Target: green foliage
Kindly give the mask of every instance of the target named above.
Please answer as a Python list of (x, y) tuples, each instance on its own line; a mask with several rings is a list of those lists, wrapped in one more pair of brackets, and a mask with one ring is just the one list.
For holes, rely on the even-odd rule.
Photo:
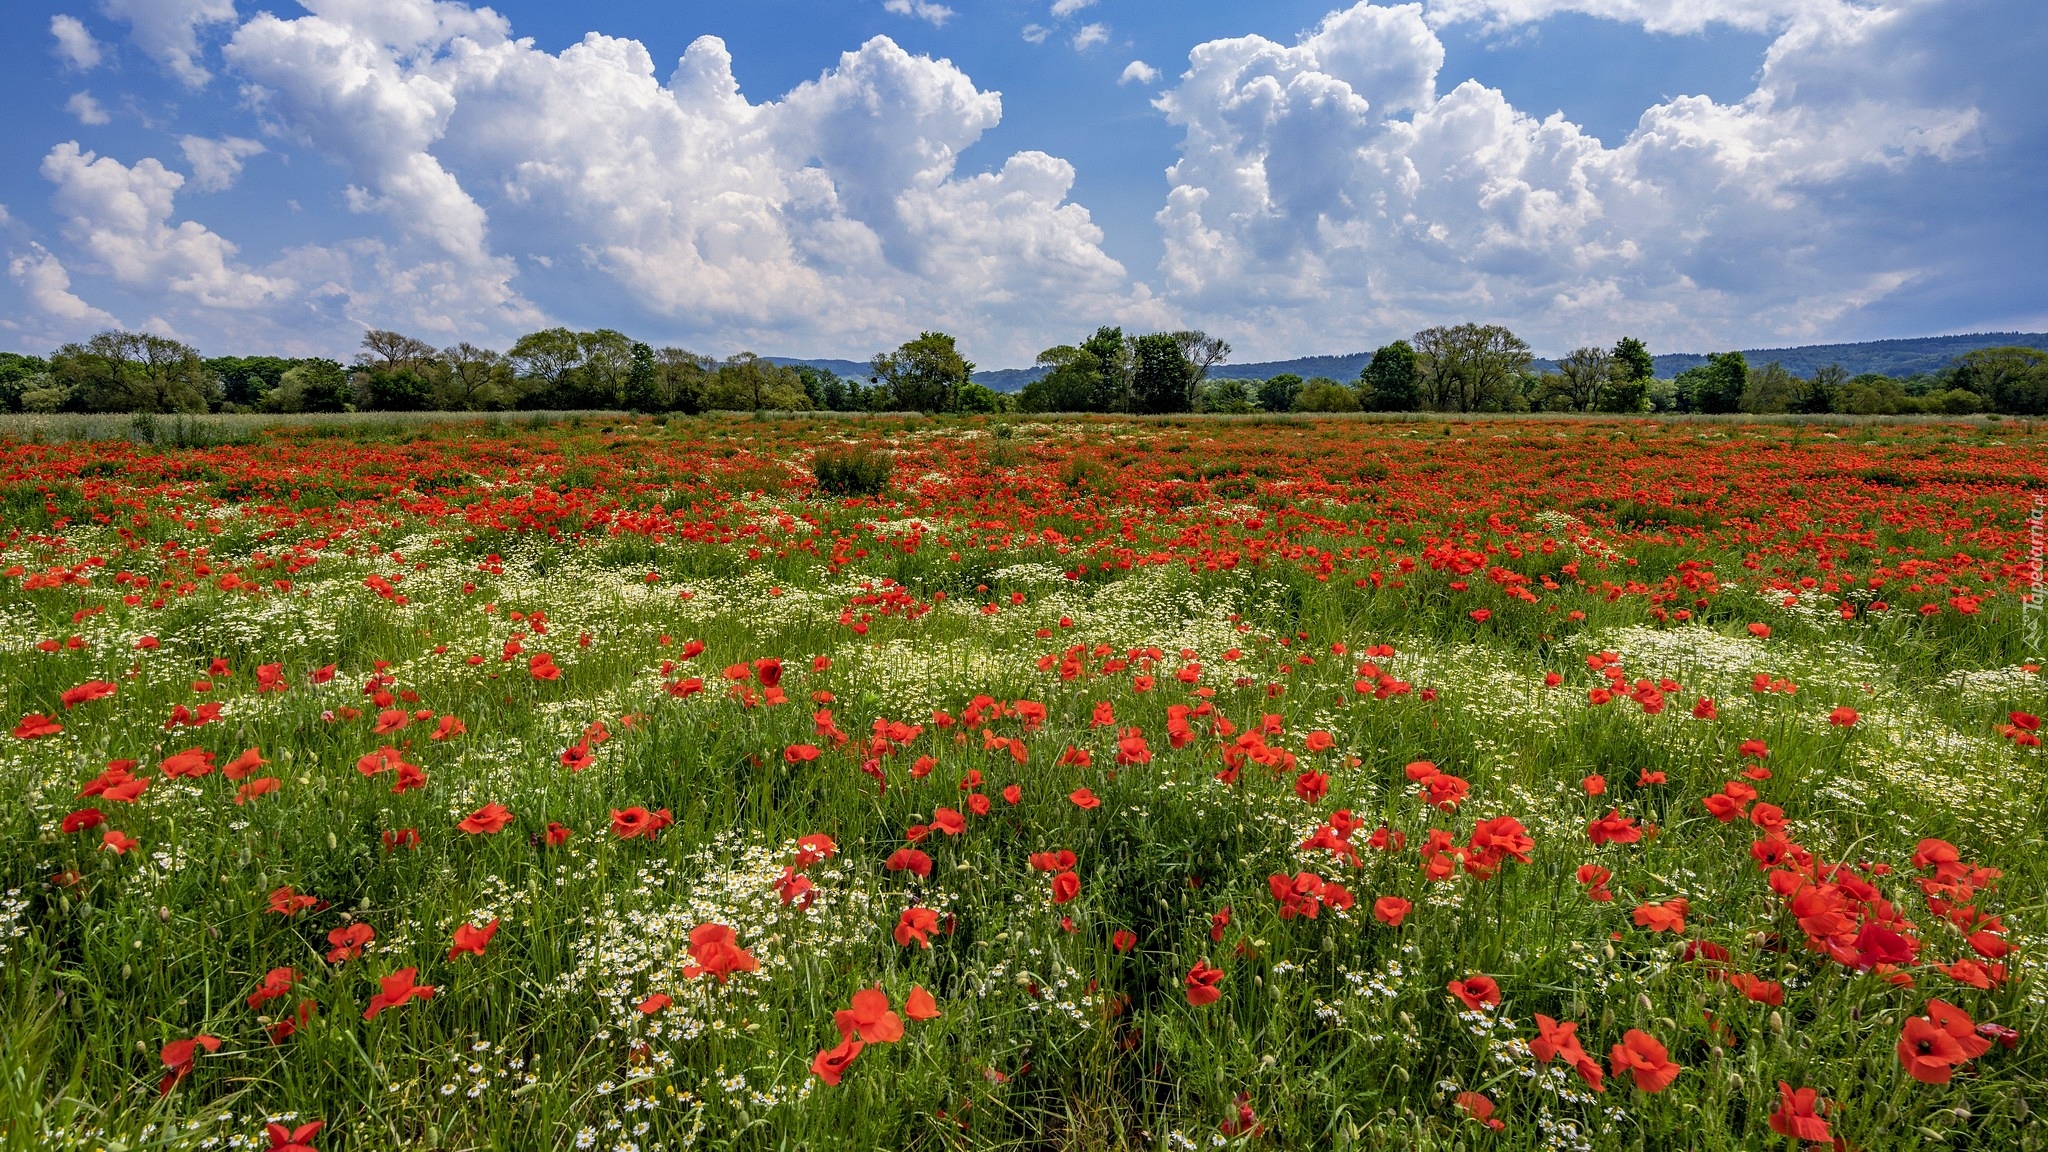
[(1355, 412), (1360, 410), (1360, 400), (1355, 390), (1327, 377), (1317, 377), (1306, 382), (1294, 399), (1294, 410), (1302, 412), (1321, 413)]
[(1305, 383), (1302, 377), (1289, 373), (1285, 373), (1268, 378), (1259, 385), (1258, 400), (1260, 408), (1269, 412), (1293, 411), (1295, 399)]
[(887, 391), (889, 409), (902, 411), (945, 412), (957, 410), (960, 390), (970, 383), (974, 365), (959, 354), (954, 337), (946, 333), (928, 331), (902, 345), (894, 352), (875, 356), (872, 363), (873, 376)]
[(1413, 342), (1417, 357), (1421, 406), (1432, 411), (1480, 412), (1517, 411), (1527, 407), (1521, 381), (1532, 360), (1528, 345), (1505, 327), (1467, 323), (1451, 327), (1432, 327), (1416, 334)]
[(993, 414), (1005, 410), (1006, 402), (1005, 397), (986, 386), (970, 382), (960, 388), (956, 397), (956, 407), (959, 412), (972, 414)]
[(892, 473), (892, 463), (889, 456), (867, 445), (819, 449), (813, 456), (812, 468), (819, 492), (836, 497), (874, 497), (886, 492)]
[(801, 380), (794, 370), (774, 363), (747, 351), (731, 357), (717, 369), (704, 398), (704, 406), (707, 410), (796, 411), (809, 410), (809, 400)]
[(1957, 359), (1950, 372), (1950, 386), (1970, 390), (1985, 398), (1989, 407), (2004, 413), (2032, 415), (2048, 414), (2048, 352), (2033, 348), (1999, 347), (1968, 352)]
[(631, 350), (631, 362), (621, 397), (621, 406), (631, 412), (656, 412), (665, 410), (667, 406), (659, 388), (659, 379), (653, 349), (645, 343), (635, 342)]
[(1247, 414), (1257, 410), (1258, 404), (1251, 389), (1245, 381), (1237, 379), (1222, 379), (1206, 383), (1200, 390), (1200, 410), (1207, 413), (1226, 414)]
[(111, 331), (98, 334), (82, 344), (66, 344), (51, 359), (52, 386), (62, 389), (67, 398), (65, 406), (88, 412), (207, 412), (218, 385), (194, 348), (154, 334)]
[(1732, 413), (1739, 409), (1743, 393), (1748, 386), (1749, 372), (1746, 360), (1741, 352), (1713, 353), (1706, 365), (1686, 370), (1677, 379), (1681, 407), (1683, 411), (1713, 414)]
[(282, 374), (278, 386), (267, 394), (258, 406), (260, 411), (280, 413), (337, 413), (353, 410), (353, 390), (346, 371), (338, 362), (322, 359), (308, 359), (299, 362)]
[(23, 410), (23, 394), (33, 388), (48, 387), (49, 362), (43, 358), (0, 351), (0, 411), (19, 412)]
[(409, 366), (392, 370), (374, 370), (360, 374), (361, 382), (359, 390), (364, 408), (373, 411), (410, 412), (426, 410), (430, 406), (433, 394), (432, 384), (419, 372)]
[(1792, 411), (1801, 395), (1801, 384), (1778, 361), (1772, 361), (1761, 369), (1751, 369), (1748, 373), (1738, 406), (1740, 411), (1747, 413), (1780, 413)]
[(1396, 340), (1375, 350), (1369, 363), (1362, 369), (1359, 382), (1363, 406), (1369, 410), (1399, 412), (1416, 410), (1420, 405), (1420, 371), (1414, 347), (1407, 340)]
[(1189, 412), (1193, 407), (1193, 391), (1196, 380), (1196, 368), (1183, 353), (1181, 343), (1171, 334), (1162, 333), (1142, 336), (1135, 341), (1132, 386), (1135, 411), (1146, 414), (1163, 414)]

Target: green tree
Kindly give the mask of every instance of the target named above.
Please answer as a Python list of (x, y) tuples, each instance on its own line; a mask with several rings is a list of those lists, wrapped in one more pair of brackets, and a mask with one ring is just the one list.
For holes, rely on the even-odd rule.
[(1413, 344), (1417, 357), (1421, 406), (1435, 411), (1512, 411), (1527, 407), (1521, 381), (1532, 360), (1527, 344), (1503, 326), (1466, 323), (1452, 327), (1434, 327), (1415, 334)]
[(664, 411), (666, 407), (661, 393), (653, 348), (644, 343), (636, 342), (632, 345), (630, 366), (622, 390), (622, 405), (627, 411), (648, 413)]
[(1332, 379), (1318, 376), (1307, 381), (1296, 396), (1293, 410), (1316, 413), (1353, 412), (1361, 410), (1357, 391)]
[(1101, 403), (1092, 403), (1083, 411), (1130, 412), (1135, 410), (1133, 395), (1135, 367), (1135, 341), (1125, 335), (1120, 327), (1104, 326), (1082, 342), (1080, 349), (1095, 357), (1101, 377), (1098, 395), (1103, 398)]
[(521, 380), (527, 385), (519, 406), (540, 409), (558, 409), (569, 406), (566, 401), (574, 389), (574, 379), (583, 359), (576, 332), (564, 327), (557, 327), (528, 334), (516, 341), (508, 354)]
[(475, 411), (500, 410), (511, 407), (515, 399), (511, 369), (506, 357), (493, 350), (461, 342), (442, 351), (439, 355), (440, 371), (435, 375), (436, 393), (432, 402), (436, 410)]
[(1155, 414), (1188, 412), (1192, 410), (1195, 367), (1182, 352), (1180, 344), (1172, 334), (1158, 333), (1139, 337), (1135, 343), (1135, 363), (1132, 381), (1134, 409), (1140, 413)]
[(1306, 382), (1299, 376), (1288, 372), (1266, 379), (1258, 385), (1257, 398), (1260, 408), (1272, 412), (1293, 411), (1295, 398)]
[(252, 409), (258, 406), (266, 395), (277, 386), (284, 372), (295, 364), (294, 360), (273, 356), (207, 358), (204, 365), (220, 382), (222, 404), (240, 409)]
[(1045, 376), (1026, 385), (1018, 397), (1019, 408), (1031, 412), (1104, 412), (1117, 410), (1121, 398), (1117, 387), (1105, 371), (1100, 357), (1087, 347), (1062, 345), (1040, 352), (1036, 363), (1049, 369)]
[(706, 410), (716, 364), (713, 360), (681, 348), (671, 346), (660, 349), (656, 356), (656, 370), (665, 410), (691, 415), (696, 415)]
[(183, 343), (152, 334), (111, 331), (98, 334), (82, 344), (67, 344), (51, 357), (51, 374), (57, 386), (66, 390), (70, 404), (95, 412), (202, 413), (208, 411), (219, 385), (196, 351)]
[(2000, 347), (1970, 351), (1957, 358), (1948, 372), (1949, 387), (1967, 389), (1983, 397), (1992, 410), (2003, 413), (2031, 415), (2048, 414), (2048, 352), (2025, 347)]
[(353, 392), (347, 372), (340, 363), (326, 359), (307, 359), (299, 361), (281, 376), (278, 386), (265, 396), (259, 406), (261, 411), (288, 413), (324, 412), (342, 412), (351, 410)]
[(1741, 412), (1761, 414), (1790, 412), (1798, 399), (1801, 391), (1801, 384), (1778, 361), (1772, 361), (1761, 369), (1753, 369), (1748, 372), (1738, 407)]
[(1222, 379), (1208, 382), (1199, 388), (1200, 410), (1207, 413), (1226, 414), (1243, 414), (1255, 411), (1258, 406), (1253, 389), (1242, 379)]
[(1677, 377), (1678, 397), (1681, 411), (1714, 414), (1736, 412), (1739, 408), (1742, 395), (1748, 384), (1749, 370), (1745, 357), (1739, 352), (1711, 354), (1706, 364), (1687, 369)]
[(402, 367), (395, 370), (380, 369), (362, 373), (361, 407), (373, 411), (411, 412), (427, 410), (432, 406), (435, 390), (434, 383), (420, 371), (410, 367)]
[(956, 398), (957, 410), (964, 413), (983, 414), (993, 414), (1005, 411), (1005, 396), (983, 385), (970, 382), (959, 389)]
[(41, 357), (4, 352), (0, 352), (0, 411), (19, 412), (23, 410), (23, 396), (31, 387), (48, 387), (49, 362)]
[(1850, 414), (1863, 415), (1886, 415), (1903, 413), (1913, 409), (1913, 401), (1899, 381), (1880, 373), (1863, 373), (1849, 380), (1840, 388), (1835, 399), (1834, 411)]
[(1369, 363), (1362, 369), (1359, 384), (1365, 406), (1374, 411), (1414, 411), (1420, 404), (1418, 359), (1414, 348), (1407, 340), (1396, 340), (1375, 351)]
[(1194, 375), (1191, 387), (1197, 392), (1207, 379), (1209, 371), (1217, 364), (1227, 359), (1233, 350), (1228, 343), (1199, 330), (1183, 330), (1172, 334), (1182, 355), (1192, 367)]
[(1611, 352), (1614, 368), (1609, 380), (1601, 392), (1595, 406), (1599, 411), (1613, 413), (1630, 413), (1646, 411), (1652, 407), (1649, 395), (1650, 386), (1655, 374), (1654, 359), (1642, 341), (1632, 337), (1623, 337)]
[(1542, 375), (1536, 391), (1539, 406), (1551, 410), (1578, 412), (1592, 411), (1611, 386), (1621, 366), (1608, 351), (1595, 347), (1582, 347), (1571, 352), (1558, 363), (1558, 371)]
[(1847, 374), (1839, 364), (1831, 364), (1816, 371), (1812, 377), (1801, 383), (1792, 409), (1797, 412), (1812, 414), (1828, 413), (1835, 410), (1836, 398), (1847, 379)]
[(778, 365), (751, 352), (742, 352), (727, 359), (718, 369), (711, 381), (705, 400), (705, 408), (713, 410), (767, 410), (800, 411), (808, 410), (809, 401), (800, 379), (792, 369)]
[(969, 383), (975, 365), (962, 357), (951, 334), (928, 331), (902, 345), (893, 353), (877, 354), (872, 361), (873, 379), (888, 390), (891, 408), (904, 411), (947, 412), (956, 409), (959, 390)]
[(581, 363), (575, 377), (579, 386), (573, 396), (575, 408), (607, 408), (624, 407), (624, 390), (633, 367), (635, 342), (617, 330), (600, 329), (593, 332), (577, 333), (577, 340)]

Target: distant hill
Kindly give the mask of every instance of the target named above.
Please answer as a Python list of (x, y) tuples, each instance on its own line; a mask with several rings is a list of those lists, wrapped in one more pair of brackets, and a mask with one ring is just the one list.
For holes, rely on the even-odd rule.
[[(1831, 364), (1838, 364), (1850, 375), (1875, 372), (1897, 377), (1937, 371), (1958, 356), (1977, 349), (2004, 346), (2021, 346), (2048, 350), (2048, 333), (2002, 332), (1743, 351), (1751, 366), (1761, 366), (1775, 360), (1794, 375), (1805, 376)], [(1654, 357), (1658, 376), (1668, 378), (1707, 361), (1705, 354), (1669, 354)]]
[[(1774, 360), (1794, 374), (1805, 377), (1830, 364), (1838, 364), (1850, 375), (1872, 372), (1901, 377), (1939, 370), (1959, 355), (1976, 349), (2012, 345), (2048, 350), (2048, 333), (1999, 332), (1766, 349), (1742, 350), (1746, 359), (1757, 368)], [(1371, 352), (1315, 356), (1279, 361), (1216, 365), (1210, 377), (1261, 380), (1289, 373), (1307, 379), (1321, 375), (1345, 382), (1354, 381), (1371, 358)], [(999, 392), (1015, 392), (1046, 374), (1043, 367), (981, 370), (973, 373), (973, 380)], [(807, 364), (864, 380), (870, 371), (867, 363), (844, 360), (770, 357), (776, 364)], [(1658, 378), (1668, 378), (1707, 361), (1707, 353), (1670, 353), (1653, 357)], [(1534, 363), (1539, 372), (1555, 369), (1556, 361), (1539, 359)]]

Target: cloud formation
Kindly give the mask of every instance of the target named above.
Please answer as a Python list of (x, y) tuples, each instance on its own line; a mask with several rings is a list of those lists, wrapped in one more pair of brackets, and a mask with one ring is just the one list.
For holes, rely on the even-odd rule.
[(52, 16), (50, 23), (50, 32), (55, 41), (54, 52), (67, 66), (79, 70), (88, 70), (97, 66), (102, 60), (102, 47), (79, 19), (67, 14)]
[(128, 23), (134, 43), (188, 87), (199, 88), (209, 81), (212, 73), (200, 63), (199, 29), (236, 20), (234, 0), (101, 0), (101, 9), (110, 17)]
[(256, 140), (234, 136), (217, 139), (188, 135), (180, 138), (180, 148), (193, 172), (193, 187), (200, 191), (222, 191), (232, 186), (242, 173), (244, 159), (265, 152), (265, 146)]
[(885, 10), (895, 14), (910, 16), (928, 21), (935, 26), (942, 26), (955, 15), (954, 10), (944, 5), (926, 0), (886, 0), (884, 6)]
[[(1827, 0), (1750, 6), (1617, 0), (1439, 0), (1429, 8), (1356, 6), (1335, 12), (1291, 46), (1253, 35), (1197, 45), (1179, 82), (1157, 105), (1185, 135), (1159, 222), (1165, 232), (1164, 293), (1198, 320), (1230, 332), (1233, 319), (1275, 351), (1321, 345), (1345, 331), (1358, 343), (1461, 317), (1504, 320), (1553, 349), (1631, 328), (1670, 346), (1713, 346), (1731, 334), (1806, 337), (1923, 275), (1929, 254), (1874, 241), (1877, 213), (1842, 215), (1842, 196), (1902, 181), (1982, 147), (1982, 114), (1926, 47), (1942, 18), (1926, 0), (1902, 0), (1877, 9)], [(1557, 113), (1539, 121), (1476, 81), (1437, 91), (1444, 50), (1431, 25), (1445, 19), (1529, 20), (1567, 7), (1679, 30), (1711, 18), (1742, 24), (1762, 9), (1783, 26), (1752, 95), (1732, 105), (1688, 95), (1647, 109), (1627, 141), (1609, 149)]]

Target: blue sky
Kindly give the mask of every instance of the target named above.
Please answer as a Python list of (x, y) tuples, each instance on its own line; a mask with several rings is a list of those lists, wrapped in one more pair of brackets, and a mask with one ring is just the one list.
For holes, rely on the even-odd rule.
[(1635, 333), (1663, 352), (2048, 326), (2048, 232), (2036, 199), (2048, 170), (2048, 115), (2023, 78), (2048, 50), (2048, 18), (2034, 0), (1437, 0), (1409, 5), (1174, 0), (790, 0), (463, 4), (417, 0), (84, 0), (9, 6), (0, 19), (0, 61), (15, 79), (0, 130), (0, 346), (35, 352), (112, 325), (174, 333), (211, 352), (347, 353), (367, 326), (502, 348), (535, 326), (612, 327), (701, 351), (862, 357), (931, 327), (955, 332), (984, 366), (1016, 366), (1105, 322), (1142, 330), (1198, 326), (1231, 340), (1240, 360), (1366, 349), (1435, 322), (1505, 322), (1546, 354)]

